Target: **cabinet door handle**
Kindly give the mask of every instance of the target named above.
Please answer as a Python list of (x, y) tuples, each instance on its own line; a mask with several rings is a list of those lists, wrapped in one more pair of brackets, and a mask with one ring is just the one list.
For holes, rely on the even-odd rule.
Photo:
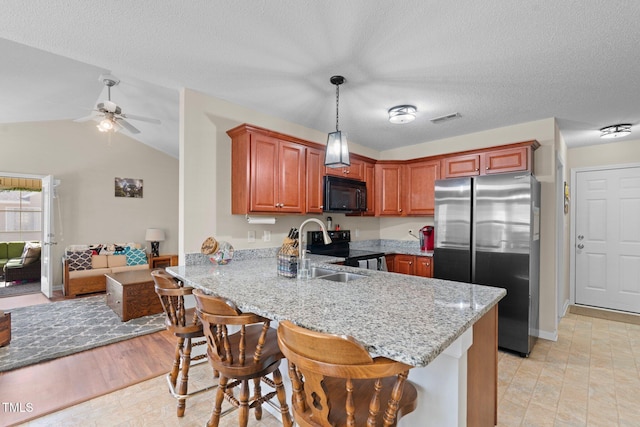
[(410, 261), (409, 264), (410, 265), (412, 265), (414, 263)]
[(487, 165), (486, 170), (489, 170), (491, 168), (488, 166)]
[(479, 171), (479, 168), (476, 168), (475, 171)]
[(401, 209), (400, 207), (399, 212), (402, 212), (402, 208)]

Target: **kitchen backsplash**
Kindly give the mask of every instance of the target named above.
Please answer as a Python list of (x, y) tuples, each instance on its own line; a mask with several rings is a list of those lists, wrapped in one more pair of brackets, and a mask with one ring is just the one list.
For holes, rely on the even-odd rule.
[[(379, 248), (383, 250), (412, 253), (419, 251), (419, 242), (410, 240), (374, 239), (370, 240), (354, 241), (350, 242), (350, 247), (354, 249), (366, 249), (374, 247)], [(273, 247), (271, 248), (247, 249), (235, 250), (233, 260), (247, 260), (270, 257), (275, 258), (279, 247)], [(186, 261), (186, 265), (198, 265), (210, 263), (209, 256), (201, 253), (190, 253), (185, 255)]]

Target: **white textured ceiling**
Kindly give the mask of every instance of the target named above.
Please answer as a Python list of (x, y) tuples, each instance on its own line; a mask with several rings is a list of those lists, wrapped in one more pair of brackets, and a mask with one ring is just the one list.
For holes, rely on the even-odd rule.
[[(131, 121), (143, 131), (137, 139), (178, 157), (178, 92), (183, 86), (324, 132), (335, 129), (335, 90), (328, 77), (339, 73), (347, 79), (340, 92), (340, 127), (357, 143), (381, 150), (555, 116), (569, 147), (601, 143), (598, 129), (610, 124), (631, 123), (636, 134), (640, 120), (640, 2), (603, 0), (579, 1), (455, 1), (407, 0), (400, 3), (382, 0), (316, 1), (283, 0), (227, 1), (189, 1), (149, 0), (104, 2), (81, 0), (3, 0), (0, 4), (0, 123), (81, 118), (106, 96), (97, 75), (110, 71), (123, 82), (112, 90), (112, 97), (126, 113), (159, 118), (162, 126)], [(418, 110), (417, 120), (407, 125), (390, 125), (386, 110), (398, 104), (414, 104)], [(430, 118), (458, 111), (462, 118), (434, 125)]]

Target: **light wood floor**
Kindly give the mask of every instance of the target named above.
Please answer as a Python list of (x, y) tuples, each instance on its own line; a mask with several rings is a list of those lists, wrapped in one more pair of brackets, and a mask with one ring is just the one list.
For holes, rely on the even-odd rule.
[[(499, 426), (640, 426), (640, 406), (637, 401), (640, 390), (640, 325), (636, 325), (568, 313), (560, 322), (558, 342), (539, 340), (529, 358), (524, 359), (508, 353), (499, 353)], [(168, 393), (164, 376), (153, 378), (23, 424), (30, 427), (62, 426), (204, 426), (210, 414), (213, 390), (188, 399), (185, 417), (179, 420), (175, 415), (175, 401)], [(210, 380), (210, 368), (206, 363), (193, 369), (191, 378), (202, 384)], [(263, 421), (256, 422), (251, 413), (249, 426), (273, 427), (281, 424), (265, 411)], [(223, 418), (222, 426), (237, 425), (236, 413)]]

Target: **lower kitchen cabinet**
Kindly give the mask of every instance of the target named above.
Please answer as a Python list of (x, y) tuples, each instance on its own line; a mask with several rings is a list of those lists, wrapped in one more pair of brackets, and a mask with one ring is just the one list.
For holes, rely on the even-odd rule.
[(386, 259), (388, 271), (397, 273), (420, 276), (423, 277), (433, 277), (433, 258), (429, 256), (419, 256), (400, 254), (393, 255), (387, 255)]
[(415, 273), (417, 276), (428, 277), (430, 278), (433, 277), (433, 258), (426, 256), (416, 256), (416, 269)]

